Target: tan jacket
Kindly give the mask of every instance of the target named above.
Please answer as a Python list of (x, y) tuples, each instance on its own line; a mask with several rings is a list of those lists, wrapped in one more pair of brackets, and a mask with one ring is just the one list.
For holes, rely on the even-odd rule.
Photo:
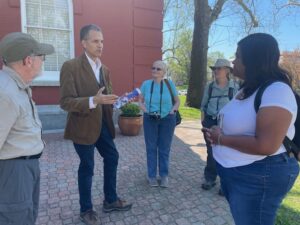
[[(61, 108), (68, 112), (67, 121), (64, 135), (65, 139), (69, 139), (78, 144), (94, 144), (100, 135), (102, 123), (102, 116), (107, 124), (113, 139), (115, 136), (115, 131), (112, 116), (113, 110), (111, 105), (99, 105), (94, 109), (89, 109), (89, 97), (96, 95), (100, 87), (96, 79), (92, 69), (85, 54), (84, 54), (79, 57), (66, 62), (63, 65), (60, 74), (60, 104)], [(110, 73), (107, 67), (102, 64), (101, 68), (105, 85), (104, 94), (111, 94), (112, 90), (110, 78)]]
[(41, 137), (41, 122), (38, 116), (37, 110), (31, 96), (31, 90), (27, 84), (25, 84), (17, 73), (9, 67), (3, 66), (3, 70), (0, 73), (0, 103), (1, 107), (0, 114), (0, 160), (16, 158), (22, 156), (29, 156), (41, 153), (44, 147), (44, 144)]

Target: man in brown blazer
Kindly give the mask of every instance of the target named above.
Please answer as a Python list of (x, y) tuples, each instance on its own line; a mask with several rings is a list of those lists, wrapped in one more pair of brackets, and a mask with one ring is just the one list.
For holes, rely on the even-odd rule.
[(91, 193), (94, 164), (94, 151), (95, 147), (103, 158), (104, 166), (104, 191), (103, 212), (109, 212), (114, 210), (123, 211), (130, 210), (132, 205), (123, 200), (119, 199), (116, 192), (116, 178), (118, 161), (119, 155), (113, 140), (115, 136), (115, 131), (112, 116), (112, 104), (116, 101), (117, 96), (112, 94), (112, 88), (110, 78), (110, 73), (107, 67), (101, 63), (100, 58), (103, 48), (103, 34), (100, 28), (96, 25), (90, 24), (81, 28), (80, 33), (80, 40), (85, 51), (82, 55), (63, 64), (60, 75), (60, 102), (61, 108), (68, 112), (67, 122), (64, 137), (73, 141), (74, 147), (80, 159), (80, 163), (78, 173), (78, 181), (81, 211), (80, 216), (81, 220), (90, 225), (99, 223), (97, 213), (93, 210), (93, 206), (91, 198)]

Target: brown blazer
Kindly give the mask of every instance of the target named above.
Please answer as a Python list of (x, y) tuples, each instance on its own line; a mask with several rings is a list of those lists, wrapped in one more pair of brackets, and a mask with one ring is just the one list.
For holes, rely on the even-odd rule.
[[(85, 54), (84, 54), (79, 57), (65, 62), (62, 67), (60, 74), (60, 104), (61, 108), (68, 112), (67, 120), (65, 130), (64, 138), (69, 139), (78, 144), (94, 144), (100, 136), (103, 116), (113, 138), (115, 137), (115, 130), (112, 118), (113, 109), (111, 105), (99, 105), (94, 109), (89, 109), (89, 97), (96, 95), (100, 87), (96, 79), (92, 69)], [(104, 94), (111, 94), (112, 90), (109, 69), (103, 64), (101, 68), (105, 86)]]

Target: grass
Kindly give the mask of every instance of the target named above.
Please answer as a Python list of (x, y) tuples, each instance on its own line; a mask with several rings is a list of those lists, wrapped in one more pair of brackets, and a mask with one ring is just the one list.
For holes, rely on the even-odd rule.
[(300, 224), (300, 178), (298, 175), (298, 178), (295, 183), (292, 189), (288, 194), (283, 201), (281, 206), (277, 214), (276, 223), (274, 224), (279, 225), (293, 225)]
[[(293, 225), (300, 224), (300, 176), (299, 176), (294, 185), (292, 189), (288, 194), (283, 201), (281, 206), (277, 214), (277, 216), (275, 225)], [(181, 104), (179, 110), (183, 120), (188, 120), (199, 119), (201, 114), (200, 110), (195, 108), (187, 107), (185, 105), (186, 96), (179, 96)]]
[(180, 105), (179, 109), (181, 116), (183, 120), (195, 120), (195, 119), (199, 120), (200, 118), (201, 113), (199, 109), (197, 109), (185, 106), (186, 96), (181, 95), (179, 96), (180, 100)]
[(188, 86), (186, 85), (182, 85), (180, 86), (176, 86), (176, 89), (179, 90), (187, 90)]

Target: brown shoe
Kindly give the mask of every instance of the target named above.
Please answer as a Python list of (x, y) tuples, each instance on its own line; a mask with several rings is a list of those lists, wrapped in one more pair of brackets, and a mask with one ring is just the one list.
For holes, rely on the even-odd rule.
[(99, 219), (97, 213), (93, 210), (91, 209), (85, 212), (81, 213), (80, 212), (80, 217), (81, 221), (85, 223), (87, 225), (100, 225)]
[(127, 203), (126, 201), (118, 199), (118, 200), (112, 203), (109, 203), (105, 201), (103, 203), (103, 212), (107, 213), (113, 211), (127, 211), (131, 209), (132, 208), (132, 204), (131, 203)]

